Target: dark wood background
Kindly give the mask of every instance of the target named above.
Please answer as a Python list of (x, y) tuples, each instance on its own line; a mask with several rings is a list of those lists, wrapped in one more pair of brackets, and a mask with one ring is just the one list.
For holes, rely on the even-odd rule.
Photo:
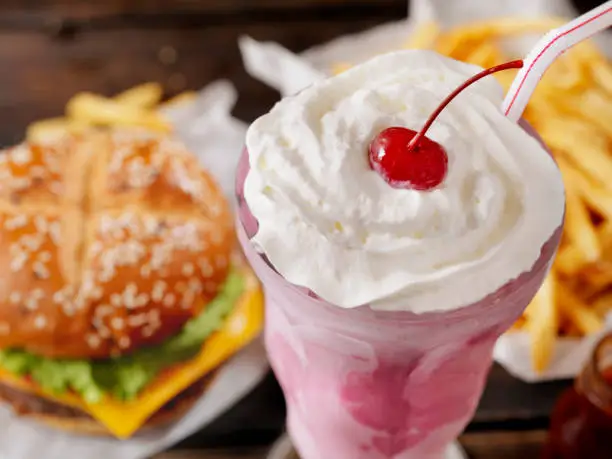
[(249, 77), (243, 69), (236, 38), (245, 33), (258, 39), (278, 41), (292, 50), (301, 50), (345, 33), (355, 32), (383, 22), (404, 17), (407, 10), (407, 0), (202, 0), (198, 1), (80, 0), (1, 0), (0, 8), (0, 145), (20, 140), (26, 124), (38, 118), (60, 115), (69, 97), (77, 91), (88, 90), (109, 95), (143, 81), (160, 81), (171, 94), (190, 88), (198, 88), (215, 79), (228, 77), (242, 94), (235, 114), (247, 122), (268, 108), (279, 97), (275, 92)]
[[(198, 88), (215, 79), (229, 77), (242, 95), (234, 114), (247, 122), (267, 109), (278, 97), (276, 93), (248, 76), (243, 69), (236, 41), (241, 34), (249, 34), (257, 39), (278, 41), (291, 50), (299, 51), (343, 34), (358, 31), (388, 21), (406, 17), (408, 0), (90, 0), (0, 0), (0, 146), (19, 141), (28, 123), (39, 118), (60, 115), (69, 97), (78, 91), (87, 90), (109, 95), (144, 81), (158, 81), (164, 84), (169, 95), (191, 88)], [(575, 0), (582, 9), (602, 2), (598, 0)]]

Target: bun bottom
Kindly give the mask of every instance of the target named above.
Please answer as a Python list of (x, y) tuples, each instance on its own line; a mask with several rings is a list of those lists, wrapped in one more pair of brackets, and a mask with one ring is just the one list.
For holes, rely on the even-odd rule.
[[(114, 437), (110, 430), (88, 414), (79, 410), (76, 414), (74, 408), (67, 408), (71, 412), (68, 416), (63, 409), (50, 409), (40, 410), (24, 408), (22, 403), (16, 404), (11, 396), (6, 393), (0, 393), (0, 400), (12, 406), (14, 411), (19, 418), (39, 423), (53, 429), (84, 436)], [(160, 410), (153, 414), (135, 434), (136, 436), (142, 433), (162, 427), (179, 419), (197, 402), (213, 381), (218, 369), (205, 375), (205, 376), (167, 402)], [(65, 406), (55, 401), (47, 401), (45, 405), (51, 404), (61, 408)], [(39, 397), (31, 394), (27, 395), (33, 397)]]

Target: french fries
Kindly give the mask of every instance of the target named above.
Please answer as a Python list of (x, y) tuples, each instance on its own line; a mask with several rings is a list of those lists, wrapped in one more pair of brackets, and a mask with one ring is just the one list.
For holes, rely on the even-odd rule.
[(161, 109), (171, 106), (192, 101), (196, 95), (192, 92), (187, 92), (177, 95), (172, 99), (162, 103), (163, 89), (159, 83), (144, 83), (120, 93), (111, 98), (87, 92), (79, 93), (72, 97), (66, 105), (66, 117), (54, 118), (34, 122), (27, 128), (26, 137), (29, 141), (45, 142), (70, 133), (76, 133), (93, 128), (129, 126), (139, 127), (160, 132), (168, 132), (172, 129), (170, 124), (161, 113)]
[(556, 305), (557, 287), (557, 282), (556, 277), (553, 272), (545, 280), (540, 290), (525, 312), (522, 327), (526, 327), (532, 337), (533, 343), (531, 348), (533, 365), (536, 371), (543, 371), (548, 365), (552, 357), (554, 350), (554, 344), (559, 325), (559, 310)]
[[(540, 291), (511, 330), (525, 330), (531, 336), (533, 369), (541, 373), (549, 365), (557, 337), (579, 337), (600, 331), (607, 315), (612, 312), (612, 122), (612, 64), (592, 42), (583, 42), (568, 51), (551, 66), (536, 89), (524, 114), (528, 122), (535, 127), (553, 153), (561, 169), (566, 187), (567, 205), (564, 235), (556, 260)], [(456, 59), (485, 67), (503, 63), (517, 57), (506, 54), (503, 41), (531, 34), (540, 35), (564, 23), (562, 19), (518, 19), (511, 18), (464, 25), (443, 31), (438, 24), (428, 23), (418, 26), (403, 46), (408, 48), (431, 49)], [(501, 72), (494, 76), (508, 90), (516, 72)], [(331, 71), (338, 73), (351, 67), (344, 63)]]
[[(531, 336), (533, 368), (540, 373), (546, 369), (554, 352), (554, 346), (558, 336), (578, 337), (597, 332), (602, 328), (605, 316), (612, 311), (612, 122), (612, 65), (593, 43), (587, 42), (579, 45), (569, 51), (551, 67), (537, 88), (525, 112), (525, 117), (536, 129), (552, 151), (560, 166), (566, 186), (567, 204), (565, 230), (558, 256), (539, 293), (513, 328), (526, 331)], [(416, 30), (408, 43), (431, 42), (430, 48), (454, 58), (487, 67), (502, 63), (514, 57), (505, 55), (500, 41), (530, 33), (544, 33), (562, 22), (555, 18), (548, 20), (519, 20), (509, 19), (462, 26), (453, 30), (441, 31), (432, 39), (433, 26)], [(507, 89), (515, 75), (510, 72), (503, 72), (496, 75), (501, 84)]]

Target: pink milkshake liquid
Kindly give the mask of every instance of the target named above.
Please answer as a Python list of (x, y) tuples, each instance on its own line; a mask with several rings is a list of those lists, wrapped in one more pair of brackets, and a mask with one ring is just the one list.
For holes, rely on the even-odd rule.
[(245, 253), (264, 286), (266, 301), (265, 343), (271, 365), (283, 389), (287, 404), (287, 429), (302, 459), (441, 459), (451, 442), (455, 440), (472, 417), (482, 392), (491, 363), (493, 346), (500, 335), (510, 327), (535, 295), (547, 273), (559, 241), (561, 228), (557, 229), (542, 247), (540, 256), (531, 269), (476, 303), (455, 310), (422, 314), (376, 311), (366, 306), (353, 309), (344, 309), (325, 302), (307, 290), (285, 281), (253, 247), (249, 240), (257, 232), (257, 222), (251, 214), (243, 197), (243, 186), (249, 167), (246, 151), (239, 164), (237, 182), (240, 221), (238, 234)]

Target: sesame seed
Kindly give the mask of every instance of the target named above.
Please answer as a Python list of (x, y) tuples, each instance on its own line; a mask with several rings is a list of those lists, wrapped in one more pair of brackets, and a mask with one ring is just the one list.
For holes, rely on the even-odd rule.
[(118, 343), (119, 347), (123, 349), (125, 349), (129, 347), (131, 343), (130, 338), (127, 336), (123, 336), (119, 339)]
[(192, 291), (196, 293), (200, 293), (203, 289), (203, 285), (201, 281), (197, 278), (196, 279), (195, 277), (190, 279), (188, 283), (189, 285), (189, 289)]
[(154, 283), (153, 288), (152, 295), (152, 299), (157, 302), (161, 301), (163, 297), (165, 289), (167, 288), (167, 286), (166, 282), (159, 280)]
[(157, 233), (159, 225), (159, 223), (157, 219), (153, 217), (149, 216), (145, 217), (144, 222), (145, 231), (147, 235), (152, 235)]
[(73, 305), (77, 310), (81, 310), (86, 306), (87, 302), (85, 296), (82, 292), (79, 292), (77, 296), (74, 298), (74, 302)]
[(111, 333), (109, 329), (105, 327), (101, 327), (97, 329), (98, 331), (99, 336), (103, 339), (108, 339), (111, 335)]
[(30, 172), (32, 176), (39, 178), (43, 177), (45, 176), (47, 172), (45, 168), (39, 165), (35, 165), (30, 168)]
[(90, 251), (92, 255), (96, 255), (100, 253), (103, 250), (104, 246), (100, 241), (95, 241), (97, 242), (93, 242), (89, 247), (89, 251)]
[(75, 310), (71, 303), (67, 302), (63, 302), (61, 305), (62, 310), (66, 316), (70, 317), (74, 315), (75, 314)]
[(28, 249), (32, 252), (34, 252), (40, 249), (44, 242), (44, 236), (41, 234), (34, 234), (30, 235), (26, 235), (21, 237), (19, 241), (24, 247)]
[(212, 266), (208, 260), (206, 259), (202, 259), (198, 264), (202, 273), (203, 277), (210, 277), (213, 273), (214, 271)]
[(140, 293), (135, 299), (135, 307), (142, 307), (146, 306), (149, 302), (149, 297), (150, 296), (145, 293)]
[(30, 297), (25, 300), (24, 305), (29, 311), (35, 311), (37, 308), (38, 310), (38, 301), (36, 298)]
[(17, 272), (21, 270), (24, 266), (27, 260), (28, 260), (28, 256), (26, 252), (20, 252), (19, 254), (14, 257), (11, 261), (10, 266), (11, 271), (13, 272)]
[(49, 226), (49, 234), (50, 232), (52, 242), (56, 245), (59, 245), (61, 236), (61, 227), (59, 222), (51, 222)]
[(39, 215), (35, 217), (34, 222), (37, 232), (44, 234), (46, 234), (49, 230), (49, 222), (43, 217)]
[(195, 269), (194, 265), (191, 263), (187, 263), (183, 265), (182, 270), (182, 274), (186, 276), (190, 276), (194, 274)]
[(93, 317), (92, 320), (92, 325), (97, 329), (105, 328), (105, 324), (103, 323), (101, 318), (97, 317)]
[(16, 304), (21, 302), (21, 298), (22, 298), (21, 294), (18, 292), (14, 291), (10, 293), (9, 298), (9, 302), (12, 304)]
[(38, 261), (34, 263), (33, 268), (34, 273), (37, 278), (42, 279), (48, 279), (50, 276), (50, 272), (42, 262)]
[(140, 327), (146, 323), (147, 318), (146, 314), (142, 313), (143, 314), (138, 314), (130, 316), (127, 319), (127, 325), (133, 328), (137, 328)]
[(176, 302), (176, 298), (174, 294), (170, 293), (169, 293), (164, 297), (163, 302), (164, 306), (168, 307), (172, 307), (175, 303)]
[(58, 304), (64, 302), (66, 298), (65, 294), (63, 290), (59, 290), (54, 293), (52, 298), (54, 303)]
[(114, 310), (110, 305), (101, 305), (96, 308), (96, 309), (95, 313), (97, 317), (104, 317), (112, 314)]
[(44, 290), (40, 288), (37, 288), (32, 291), (32, 296), (37, 299), (41, 299), (45, 297), (45, 292)]
[(14, 164), (19, 165), (25, 165), (32, 161), (32, 157), (31, 150), (25, 145), (20, 145), (13, 149), (10, 153), (11, 159)]
[(51, 253), (48, 251), (44, 251), (39, 253), (38, 258), (41, 262), (49, 262), (51, 259)]
[(111, 321), (111, 327), (116, 330), (121, 330), (124, 328), (125, 324), (125, 322), (123, 318), (121, 317), (113, 317)]
[(34, 320), (34, 324), (35, 328), (39, 329), (43, 329), (47, 324), (47, 320), (45, 316), (40, 314), (36, 316)]
[(153, 309), (148, 312), (148, 318), (150, 322), (159, 324), (160, 322), (160, 315), (161, 317), (160, 310), (158, 309)]
[[(31, 179), (23, 177), (21, 178), (13, 177), (12, 181), (13, 189), (18, 190), (22, 190), (28, 188), (31, 184)], [(19, 197), (21, 196), (17, 195), (15, 196)]]
[(99, 225), (99, 231), (104, 234), (109, 234), (107, 233), (111, 232), (114, 227), (114, 223), (113, 219), (109, 216), (108, 215), (104, 215), (100, 218)]
[(215, 264), (217, 268), (222, 269), (226, 267), (227, 265), (227, 257), (221, 255), (217, 255), (215, 258)]
[(190, 291), (185, 292), (181, 301), (181, 305), (183, 309), (190, 309), (193, 304), (195, 298), (195, 294), (194, 292), (189, 290)]
[(153, 335), (154, 331), (152, 327), (151, 326), (147, 326), (142, 329), (142, 336), (145, 337), (150, 337)]
[(149, 278), (152, 272), (151, 266), (147, 264), (143, 264), (140, 270), (140, 273), (143, 278)]
[(23, 215), (18, 215), (4, 221), (4, 228), (10, 231), (17, 229), (25, 227), (28, 221), (26, 216), (22, 214)]
[(97, 348), (99, 347), (101, 343), (101, 339), (98, 335), (94, 334), (88, 334), (86, 338), (88, 346), (92, 348)]
[(110, 301), (113, 306), (118, 307), (120, 307), (124, 304), (123, 303), (122, 295), (115, 293), (110, 296)]
[(109, 282), (115, 277), (115, 273), (111, 271), (112, 272), (105, 271), (103, 271), (99, 274), (98, 279), (100, 282), (105, 283)]

